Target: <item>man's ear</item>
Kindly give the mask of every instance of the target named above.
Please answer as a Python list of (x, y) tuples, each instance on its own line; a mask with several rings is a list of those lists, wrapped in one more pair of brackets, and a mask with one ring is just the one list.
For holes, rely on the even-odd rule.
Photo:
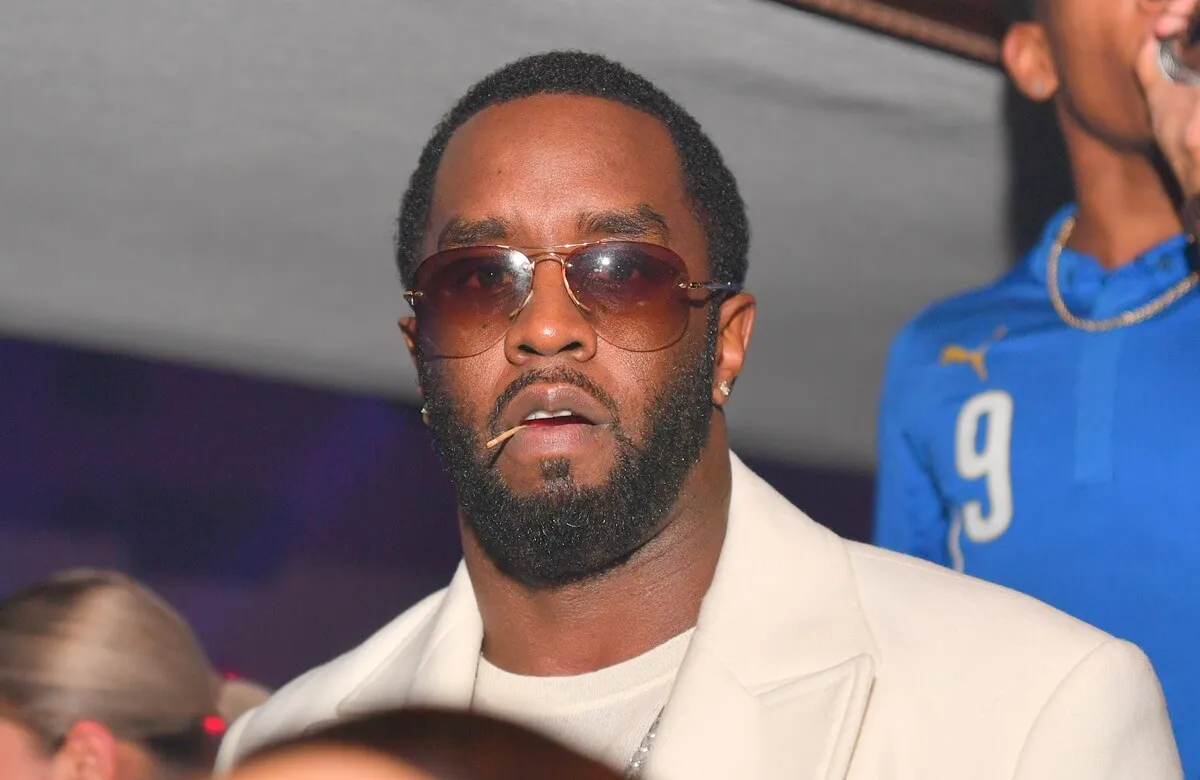
[(1001, 58), (1005, 68), (1020, 91), (1033, 101), (1043, 102), (1052, 98), (1058, 92), (1060, 81), (1050, 41), (1045, 27), (1037, 22), (1020, 22), (1011, 25), (1002, 42)]
[(118, 758), (118, 742), (111, 732), (103, 725), (94, 721), (83, 720), (77, 723), (70, 729), (60, 750), (55, 754), (53, 777), (57, 780), (113, 780), (117, 774)]
[(752, 294), (739, 293), (723, 301), (720, 310), (712, 397), (714, 405), (721, 406), (727, 401), (738, 376), (743, 370), (753, 330), (757, 307), (756, 300)]
[[(401, 318), (398, 322), (399, 327), (403, 334), (404, 338), (409, 354), (418, 373), (420, 376), (420, 362), (418, 353), (419, 349), (419, 336), (417, 320), (415, 316), (407, 316)], [(418, 390), (423, 400), (423, 389), (418, 385)]]

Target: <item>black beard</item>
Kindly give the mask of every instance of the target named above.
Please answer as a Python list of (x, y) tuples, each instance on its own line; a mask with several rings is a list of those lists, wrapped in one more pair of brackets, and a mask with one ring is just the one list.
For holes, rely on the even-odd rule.
[(421, 372), (429, 424), (437, 451), (456, 488), (462, 519), (500, 572), (532, 589), (553, 589), (596, 577), (622, 564), (659, 532), (708, 440), (712, 412), (711, 393), (715, 352), (715, 328), (710, 328), (706, 345), (677, 366), (672, 380), (656, 394), (648, 414), (648, 432), (641, 443), (634, 442), (622, 428), (610, 396), (579, 373), (565, 369), (524, 374), (502, 394), (491, 417), (494, 422), (515, 393), (535, 382), (549, 381), (573, 384), (591, 393), (615, 415), (611, 431), (617, 442), (617, 462), (608, 481), (597, 487), (579, 487), (574, 483), (569, 460), (546, 460), (542, 465), (545, 488), (530, 495), (515, 495), (492, 465), (495, 455), (483, 449), (478, 435), (423, 361)]

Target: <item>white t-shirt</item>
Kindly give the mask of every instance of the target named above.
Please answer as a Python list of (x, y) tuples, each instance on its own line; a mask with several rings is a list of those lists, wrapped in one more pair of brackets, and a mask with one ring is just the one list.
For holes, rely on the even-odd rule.
[(616, 665), (581, 675), (550, 677), (525, 676), (508, 673), (481, 658), (471, 706), (474, 710), (510, 720), (545, 734), (584, 754), (623, 771), (665, 705), (694, 629), (690, 629), (642, 655)]

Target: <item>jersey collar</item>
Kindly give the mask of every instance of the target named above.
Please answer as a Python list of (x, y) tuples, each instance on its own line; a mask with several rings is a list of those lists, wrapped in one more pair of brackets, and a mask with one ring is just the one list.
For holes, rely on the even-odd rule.
[[(1115, 270), (1107, 270), (1093, 257), (1067, 248), (1063, 250), (1059, 262), (1059, 286), (1065, 296), (1091, 298), (1102, 288), (1111, 289), (1116, 286), (1131, 294), (1146, 296), (1156, 295), (1182, 280), (1191, 272), (1188, 237), (1182, 233), (1171, 237), (1147, 249), (1130, 263)], [(1025, 265), (1031, 275), (1041, 284), (1045, 285), (1049, 255), (1065, 220), (1077, 214), (1076, 204), (1068, 204), (1060, 209), (1046, 224), (1039, 242), (1027, 255)]]

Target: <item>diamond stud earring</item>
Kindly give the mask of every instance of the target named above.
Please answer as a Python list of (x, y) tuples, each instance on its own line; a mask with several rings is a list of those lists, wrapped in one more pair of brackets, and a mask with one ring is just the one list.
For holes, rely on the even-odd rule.
[(717, 388), (722, 395), (727, 398), (731, 395), (732, 389), (730, 383), (726, 380), (722, 380), (718, 383)]

